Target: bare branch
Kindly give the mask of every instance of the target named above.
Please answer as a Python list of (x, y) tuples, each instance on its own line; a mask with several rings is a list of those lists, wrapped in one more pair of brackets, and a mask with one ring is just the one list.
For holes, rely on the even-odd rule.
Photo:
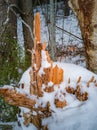
[(65, 30), (57, 26), (56, 25), (57, 28), (67, 33), (68, 34), (69, 34), (74, 37), (82, 41), (83, 40), (79, 37), (73, 34), (72, 33)]
[(21, 18), (19, 14), (17, 14), (13, 7), (14, 7), (19, 10), (20, 13), (24, 14), (26, 14), (22, 12), (19, 7), (15, 4), (9, 4), (7, 0), (5, 0), (5, 1), (8, 6), (7, 15), (7, 17), (4, 23), (2, 24), (6, 25), (8, 23), (9, 17), (9, 11), (10, 11), (23, 23), (29, 30), (32, 40), (34, 40), (34, 37), (31, 27)]

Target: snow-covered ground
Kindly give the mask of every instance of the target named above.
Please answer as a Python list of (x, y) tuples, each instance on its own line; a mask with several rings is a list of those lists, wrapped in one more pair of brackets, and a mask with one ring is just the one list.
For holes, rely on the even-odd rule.
[[(64, 70), (64, 79), (60, 86), (55, 85), (54, 90), (55, 91), (50, 93), (44, 92), (44, 93), (43, 97), (38, 98), (37, 103), (38, 103), (37, 106), (41, 104), (44, 106), (45, 106), (46, 102), (48, 102), (49, 101), (51, 105), (50, 109), (52, 110), (52, 114), (50, 117), (42, 119), (42, 124), (47, 126), (49, 130), (97, 130), (97, 109), (96, 111), (97, 105), (97, 100), (96, 102), (97, 94), (97, 75), (83, 68), (84, 67), (77, 66), (73, 64), (63, 63), (61, 63), (57, 62), (59, 63), (54, 63), (54, 67), (56, 64)], [(70, 86), (71, 87), (75, 89), (79, 84), (81, 88), (81, 93), (87, 92), (88, 94), (88, 96), (87, 100), (83, 101), (79, 101), (74, 94), (69, 94), (71, 93), (66, 92), (66, 87)], [(21, 107), (21, 117), (18, 117), (19, 122), (20, 120), (21, 126), (22, 127), (18, 127), (18, 126), (14, 124), (15, 127), (12, 129), (17, 130), (37, 130), (37, 129), (34, 125), (30, 124), (26, 127), (23, 123), (24, 122), (23, 113), (29, 112), (30, 110)], [(24, 83), (24, 89), (18, 89), (17, 87), (17, 91), (28, 94), (29, 93), (30, 77), (29, 73), (31, 69), (30, 67), (23, 75), (20, 81), (20, 84)], [(61, 101), (65, 99), (67, 103), (67, 104), (65, 107), (61, 108), (56, 108), (54, 103), (54, 99), (58, 97)], [(80, 75), (82, 78), (80, 82), (79, 83), (77, 82), (79, 77)], [(94, 76), (93, 80), (90, 83), (88, 81)], [(70, 82), (68, 82), (68, 78), (70, 78)], [(89, 87), (88, 84), (88, 82), (89, 83)], [(7, 87), (9, 86), (4, 86)], [(65, 92), (65, 96), (64, 94)]]
[[(37, 100), (36, 107), (38, 107), (41, 103), (43, 107), (49, 100), (51, 107), (50, 105), (50, 109), (52, 110), (52, 112), (51, 116), (42, 120), (42, 124), (47, 126), (49, 130), (92, 130), (97, 130), (97, 122), (96, 124), (97, 118), (97, 110), (96, 112), (97, 103), (95, 99), (97, 98), (97, 75), (91, 72), (84, 68), (73, 64), (56, 62), (57, 63), (53, 63), (53, 67), (57, 64), (59, 68), (62, 68), (64, 72), (64, 78), (62, 83), (54, 86), (54, 91), (50, 93), (43, 91), (43, 97), (38, 98)], [(66, 87), (68, 87), (68, 86), (73, 88), (76, 89), (79, 85), (81, 89), (81, 93), (87, 92), (88, 93), (88, 97), (87, 100), (83, 101), (78, 100), (74, 94), (71, 94), (66, 91)], [(30, 94), (29, 93), (29, 91), (27, 91), (30, 87), (30, 77), (29, 73), (31, 69), (30, 67), (23, 75), (20, 81), (20, 84), (24, 83), (24, 89), (19, 89), (24, 93)], [(18, 118), (22, 125), (23, 130), (29, 130), (34, 129), (32, 130), (37, 130), (35, 126), (31, 124), (27, 127), (23, 124), (24, 119), (22, 116), (24, 111), (25, 112), (29, 112), (30, 110), (22, 108), (20, 108), (21, 110), (21, 117)], [(65, 100), (67, 102), (65, 107), (61, 108), (56, 108), (54, 101), (57, 98), (62, 101)], [(81, 81), (79, 83), (78, 81), (79, 77), (81, 77)], [(45, 84), (41, 87), (45, 88)], [(68, 80), (70, 77), (70, 82), (68, 82)], [(92, 82), (91, 80), (92, 78)], [(89, 82), (90, 80), (90, 84)]]

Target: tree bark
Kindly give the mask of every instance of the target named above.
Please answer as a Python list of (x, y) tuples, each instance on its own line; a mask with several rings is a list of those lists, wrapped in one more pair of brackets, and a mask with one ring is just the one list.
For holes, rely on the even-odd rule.
[(97, 73), (97, 1), (95, 0), (69, 0), (69, 4), (71, 8), (72, 8), (78, 19), (82, 35), (84, 43), (86, 55), (86, 64), (88, 69), (96, 73)]
[[(8, 35), (10, 36), (8, 37), (15, 38), (16, 40), (17, 36), (17, 18), (14, 14), (13, 11), (12, 13), (10, 9), (9, 14), (9, 20), (8, 25), (6, 29), (7, 36)], [(17, 0), (9, 0), (9, 4), (13, 4), (17, 5)], [(7, 9), (8, 9), (8, 8), (7, 7)]]
[(4, 30), (3, 25), (2, 25), (6, 18), (6, 13), (7, 7), (4, 2), (3, 0), (0, 0), (0, 44), (1, 42), (1, 37)]
[[(15, 15), (14, 15), (10, 10), (7, 15), (7, 13), (8, 9), (8, 6), (6, 2), (3, 1), (5, 0), (0, 0), (0, 43), (2, 39), (2, 36), (5, 32), (6, 34), (6, 35), (11, 37), (12, 38), (16, 37), (17, 35), (17, 19)], [(17, 0), (9, 0), (9, 4), (17, 4)], [(9, 18), (7, 18), (7, 16), (8, 15)]]
[[(32, 33), (33, 31), (33, 14), (32, 10), (33, 12), (32, 7), (32, 0), (19, 0), (18, 2), (19, 6), (22, 11), (21, 16), (24, 21), (31, 27)], [(31, 34), (28, 28), (23, 24), (23, 28), (24, 42), (26, 51), (28, 49), (30, 49), (31, 50), (34, 45), (33, 40), (31, 36)]]
[[(19, 59), (18, 54), (17, 37), (17, 19), (15, 15), (11, 12), (10, 8), (9, 8), (10, 4), (16, 4), (16, 1), (18, 0), (7, 0), (9, 1), (4, 0), (0, 0), (0, 84), (1, 86), (5, 84), (12, 84), (10, 83), (16, 84), (16, 80), (18, 83), (19, 79), (20, 73), (18, 73)], [(7, 121), (15, 121), (16, 117), (15, 119), (16, 107), (14, 110), (14, 107), (10, 106), (3, 101), (1, 97), (0, 100), (0, 117), (4, 122)], [(6, 113), (5, 111), (7, 111), (7, 115)], [(6, 3), (7, 2), (9, 3)], [(9, 9), (9, 12), (8, 10)]]
[(56, 48), (55, 35), (55, 13), (54, 4), (54, 0), (50, 0), (50, 18), (49, 31), (49, 35), (50, 45), (51, 53), (51, 57), (53, 61), (56, 61)]
[(70, 12), (70, 8), (68, 4), (68, 1), (70, 0), (64, 0), (65, 7), (64, 12), (65, 16), (69, 16)]
[(33, 12), (32, 5), (33, 7), (32, 2), (32, 0), (18, 0), (18, 4), (20, 9), (22, 12), (20, 12), (21, 17), (24, 22), (25, 20), (25, 23), (30, 27), (30, 31), (29, 29), (26, 25), (22, 23), (23, 31), (24, 42), (25, 54), (25, 60), (24, 58), (25, 64), (25, 69), (26, 69), (30, 66), (31, 62), (31, 56), (29, 52), (28, 53), (28, 49), (31, 50), (34, 46), (33, 39), (31, 34), (31, 30), (33, 34)]
[[(15, 48), (19, 48), (17, 46), (17, 19), (15, 15), (13, 14), (8, 6), (11, 4), (17, 4), (17, 0), (11, 0), (7, 1), (10, 3), (6, 3), (4, 0), (0, 0), (0, 84), (6, 84), (10, 83), (10, 82), (12, 79), (17, 80), (13, 78), (15, 77), (19, 77), (15, 75), (17, 75), (17, 71), (16, 66), (18, 66), (18, 60), (19, 62), (18, 55), (18, 49)], [(15, 68), (13, 74), (13, 67)], [(8, 7), (9, 8), (9, 12), (8, 9)], [(8, 76), (9, 74), (9, 78)]]

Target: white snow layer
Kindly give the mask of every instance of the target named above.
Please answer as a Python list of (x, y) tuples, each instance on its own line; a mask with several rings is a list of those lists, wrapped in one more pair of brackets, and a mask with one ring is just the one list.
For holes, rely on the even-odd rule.
[[(57, 63), (57, 65), (64, 70), (64, 79), (62, 83), (60, 85), (60, 90), (56, 84), (54, 88), (55, 91), (51, 93), (44, 92), (44, 93), (43, 97), (40, 97), (39, 100), (36, 105), (37, 107), (42, 103), (43, 107), (42, 105), (43, 108), (47, 102), (48, 101), (49, 101), (51, 105), (52, 115), (51, 117), (43, 119), (42, 123), (44, 124), (42, 125), (48, 125), (46, 126), (50, 129), (48, 130), (97, 130), (97, 109), (96, 111), (97, 105), (97, 100), (96, 102), (97, 96), (97, 87), (95, 87), (94, 83), (91, 83), (89, 88), (88, 86), (87, 88), (87, 82), (92, 78), (90, 77), (94, 76), (97, 83), (97, 75), (82, 67), (73, 64), (65, 63), (61, 63), (57, 62), (52, 64), (54, 67)], [(64, 88), (66, 88), (68, 84), (68, 80), (70, 77), (70, 81), (71, 81), (69, 85), (70, 85), (74, 88), (76, 87), (77, 81), (79, 76), (83, 77), (82, 78), (80, 83), (82, 87), (82, 91), (84, 92), (84, 91), (88, 92), (88, 100), (83, 102), (78, 100), (74, 95), (70, 94), (67, 93), (66, 92)], [(29, 90), (29, 84), (30, 78), (29, 73), (31, 69), (32, 68), (28, 68), (28, 69), (23, 75), (20, 81), (20, 85), (22, 83), (24, 83), (24, 86), (28, 87)], [(62, 100), (66, 99), (67, 103), (67, 106), (63, 108), (56, 108), (54, 102), (55, 97), (56, 99), (56, 94), (58, 98), (59, 96), (61, 101)], [(35, 129), (37, 128), (30, 124), (27, 128), (23, 124), (22, 118), (19, 119), (22, 125), (22, 128), (25, 130), (32, 130), (30, 129), (37, 130)], [(66, 97), (62, 96), (62, 92), (63, 94), (65, 91), (66, 95)], [(26, 112), (24, 108), (23, 110), (25, 112)], [(27, 92), (27, 91), (28, 90), (24, 91)]]

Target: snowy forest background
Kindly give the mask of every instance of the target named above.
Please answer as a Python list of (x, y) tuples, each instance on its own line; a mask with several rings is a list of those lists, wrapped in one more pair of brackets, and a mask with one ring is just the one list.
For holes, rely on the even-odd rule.
[[(57, 58), (56, 60), (61, 60), (68, 62), (72, 62), (76, 64), (81, 64), (85, 67), (85, 63), (80, 61), (84, 61), (84, 57), (83, 41), (81, 37), (81, 33), (79, 27), (78, 22), (75, 15), (73, 14), (72, 10), (68, 7), (67, 2), (69, 1), (55, 1), (53, 5), (55, 9), (54, 10), (50, 10), (50, 6), (47, 1), (42, 1), (44, 2), (38, 1), (36, 1), (31, 4), (34, 5), (29, 8), (33, 8), (33, 14), (30, 15), (32, 21), (30, 23), (29, 17), (28, 19), (29, 23), (33, 24), (33, 16), (36, 12), (40, 12), (41, 16), (41, 41), (43, 42), (47, 42), (49, 46), (48, 48), (50, 52), (53, 44), (49, 44), (54, 40), (56, 47), (56, 51), (57, 53), (55, 54)], [(25, 29), (26, 27), (24, 25), (27, 21), (22, 25), (23, 20), (27, 19), (26, 18), (22, 16), (21, 8), (17, 14), (14, 12), (18, 10), (16, 5), (14, 5), (15, 3), (11, 1), (7, 3), (3, 1), (1, 3), (1, 31), (0, 36), (1, 42), (0, 46), (1, 66), (0, 84), (3, 85), (7, 83), (8, 84), (17, 84), (20, 78), (19, 75), (21, 75), (30, 65), (28, 57), (28, 54), (26, 58), (26, 54), (27, 49), (31, 49), (31, 44), (33, 47), (33, 41), (31, 37), (30, 38), (30, 33), (29, 29)], [(54, 15), (54, 25), (50, 31), (50, 27), (51, 28), (50, 17), (50, 11), (55, 11), (55, 13), (51, 13)], [(14, 10), (10, 11), (11, 5), (8, 9), (8, 4), (12, 4), (13, 9)], [(56, 32), (52, 34), (53, 39), (50, 38), (50, 33), (53, 33), (51, 32)], [(22, 8), (26, 9), (28, 7), (22, 7)], [(10, 71), (10, 69), (14, 70), (15, 71)], [(80, 56), (78, 55), (82, 55), (82, 59)], [(22, 1), (21, 3), (20, 7), (21, 6), (22, 6)], [(25, 33), (29, 33), (29, 35), (27, 34)], [(7, 10), (7, 15), (6, 13)], [(25, 11), (24, 14), (25, 16)], [(21, 27), (24, 26), (23, 28)], [(32, 40), (31, 42), (29, 41)], [(25, 59), (27, 58), (28, 60)]]
[[(31, 64), (31, 56), (28, 50), (28, 49), (32, 50), (31, 49), (33, 46), (33, 39), (34, 37), (31, 31), (33, 32), (33, 23), (34, 15), (36, 12), (40, 12), (41, 20), (41, 43), (45, 42), (49, 43), (47, 48), (51, 57), (54, 61), (58, 61), (68, 63), (73, 63), (82, 66), (86, 68), (85, 51), (85, 50), (78, 21), (72, 10), (69, 8), (68, 4), (68, 0), (35, 0), (36, 1), (28, 0), (30, 1), (24, 0), (19, 0), (21, 1), (13, 0), (0, 0), (0, 29), (1, 27), (0, 34), (0, 87), (7, 84), (17, 87), (20, 79), (23, 73)], [(19, 108), (11, 106), (5, 103), (3, 99), (0, 96), (0, 128), (3, 129), (2, 125), (5, 125), (1, 122), (12, 122), (16, 121), (16, 114)], [(11, 130), (13, 124), (9, 123), (9, 129)], [(5, 126), (5, 130), (6, 130), (6, 124)]]

